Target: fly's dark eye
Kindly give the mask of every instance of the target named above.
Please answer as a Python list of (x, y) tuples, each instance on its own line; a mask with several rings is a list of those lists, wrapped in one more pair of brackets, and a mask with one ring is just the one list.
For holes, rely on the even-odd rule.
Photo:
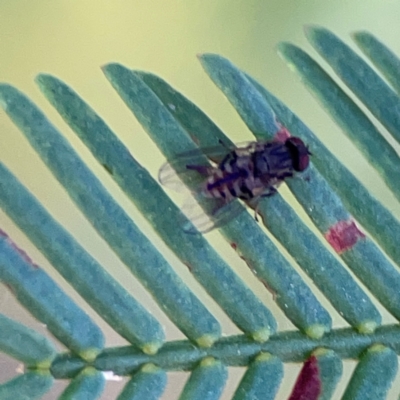
[(298, 157), (297, 162), (294, 166), (294, 168), (295, 170), (300, 172), (303, 171), (308, 167), (309, 163), (309, 158), (308, 154), (303, 154)]
[(308, 167), (309, 163), (309, 153), (308, 149), (300, 138), (295, 137), (291, 137), (286, 140), (285, 144), (290, 152), (292, 160), (294, 170), (299, 172), (304, 171)]

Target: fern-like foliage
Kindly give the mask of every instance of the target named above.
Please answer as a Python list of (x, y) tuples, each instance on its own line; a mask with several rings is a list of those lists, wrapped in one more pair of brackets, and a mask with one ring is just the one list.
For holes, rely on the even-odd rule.
[[(37, 82), (41, 91), (146, 218), (161, 237), (243, 334), (222, 338), (220, 323), (185, 284), (154, 246), (114, 200), (53, 125), (26, 96), (10, 85), (0, 84), (0, 103), (82, 212), (127, 267), (140, 281), (188, 340), (167, 342), (159, 322), (61, 227), (4, 165), (0, 163), (0, 206), (68, 282), (103, 319), (132, 345), (105, 349), (102, 330), (2, 231), (0, 237), (0, 280), (11, 288), (17, 298), (70, 351), (59, 355), (50, 340), (6, 316), (0, 314), (0, 350), (25, 363), (27, 372), (0, 386), (0, 399), (39, 399), (52, 385), (55, 378), (71, 380), (60, 399), (97, 399), (104, 388), (103, 370), (131, 378), (117, 399), (159, 399), (165, 387), (167, 371), (181, 370), (192, 371), (179, 399), (218, 399), (223, 391), (229, 365), (246, 367), (246, 372), (238, 385), (233, 399), (274, 399), (283, 378), (283, 362), (304, 362), (290, 399), (331, 399), (342, 374), (342, 358), (359, 360), (344, 395), (345, 399), (384, 399), (396, 375), (400, 340), (400, 325), (381, 325), (381, 316), (371, 299), (373, 295), (387, 311), (400, 321), (400, 224), (323, 145), (298, 117), (262, 86), (221, 56), (207, 54), (200, 56), (200, 62), (258, 140), (270, 139), (284, 131), (304, 139), (312, 153), (312, 164), (301, 179), (295, 178), (286, 182), (319, 231), (344, 263), (340, 263), (279, 194), (261, 201), (258, 211), (267, 230), (280, 242), (349, 325), (346, 329), (333, 329), (330, 314), (249, 213), (242, 213), (219, 230), (253, 271), (275, 295), (276, 302), (297, 330), (278, 332), (275, 317), (200, 234), (188, 235), (175, 222), (185, 217), (150, 174), (135, 159), (105, 123), (68, 85), (49, 75), (38, 75)], [(104, 66), (104, 74), (168, 160), (183, 151), (230, 142), (221, 130), (197, 107), (156, 75), (131, 70), (117, 63)], [(392, 88), (359, 56), (332, 33), (313, 26), (306, 31), (310, 42), (351, 90), (398, 141), (400, 137), (399, 59), (367, 32), (355, 34), (355, 41), (388, 80)], [(400, 158), (362, 110), (310, 56), (295, 45), (284, 43), (278, 48), (283, 59), (293, 68), (351, 140), (353, 140), (399, 200)], [(368, 293), (354, 280), (348, 269), (366, 286)]]

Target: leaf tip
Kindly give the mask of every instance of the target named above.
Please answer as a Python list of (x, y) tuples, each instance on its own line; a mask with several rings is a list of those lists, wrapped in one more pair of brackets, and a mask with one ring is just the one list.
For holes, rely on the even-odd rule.
[(275, 355), (274, 357), (271, 353), (265, 352), (260, 352), (255, 359), (255, 362), (259, 362), (261, 363), (268, 362), (272, 359), (277, 357)]
[(144, 353), (149, 355), (153, 355), (157, 353), (162, 344), (163, 343), (157, 342), (150, 342), (152, 343), (148, 343), (142, 346), (141, 348)]
[(365, 321), (360, 324), (357, 328), (358, 332), (362, 334), (371, 334), (375, 331), (378, 326), (378, 324), (376, 321), (368, 320), (370, 321)]
[(10, 91), (17, 90), (11, 86), (11, 85), (3, 83), (0, 83), (0, 104), (1, 108), (6, 111), (8, 107), (8, 102), (7, 100), (8, 94)]
[(315, 24), (308, 24), (303, 27), (303, 29), (304, 33), (307, 38), (311, 40), (322, 34), (329, 33), (329, 32), (327, 29)]
[(252, 333), (251, 336), (254, 340), (261, 343), (266, 342), (269, 338), (271, 334), (271, 330), (268, 328), (264, 328)]
[(93, 362), (96, 358), (99, 353), (100, 353), (101, 349), (97, 348), (89, 348), (85, 350), (80, 352), (79, 355), (81, 358), (88, 362)]
[(41, 73), (39, 73), (34, 79), (35, 83), (36, 83), (40, 86), (44, 85), (51, 77), (52, 76), (47, 74)]
[(351, 32), (351, 36), (354, 41), (358, 46), (362, 48), (367, 45), (371, 43), (377, 42), (377, 39), (367, 31), (357, 31), (352, 33)]
[(331, 329), (328, 326), (320, 324), (314, 324), (306, 329), (305, 332), (307, 336), (313, 339), (318, 339), (322, 338), (323, 335)]
[(122, 67), (120, 64), (116, 63), (109, 63), (105, 64), (100, 67), (105, 76), (108, 78), (112, 77), (112, 76), (118, 69), (118, 68)]
[(286, 52), (292, 48), (290, 47), (294, 47), (293, 46), (291, 43), (287, 42), (280, 42), (276, 47), (277, 52), (284, 60), (285, 58)]
[(35, 364), (35, 370), (44, 372), (49, 373), (50, 368), (57, 354), (56, 350), (54, 350), (54, 354), (49, 358), (47, 358)]
[(367, 351), (370, 353), (376, 353), (389, 352), (390, 350), (389, 348), (384, 345), (380, 343), (375, 343), (377, 344), (373, 344)]
[(145, 363), (141, 369), (142, 372), (145, 373), (153, 374), (161, 370), (158, 366), (152, 363)]
[(210, 357), (206, 357), (201, 360), (200, 365), (202, 367), (211, 367), (215, 365), (220, 364), (220, 361), (216, 360), (214, 357), (208, 356)]
[(206, 71), (210, 68), (211, 68), (214, 63), (218, 63), (218, 61), (226, 61), (226, 59), (221, 56), (217, 54), (211, 53), (201, 53), (203, 54), (198, 54), (197, 57), (199, 60), (201, 64)]
[(41, 73), (34, 78), (35, 83), (39, 86), (39, 88), (43, 91), (53, 87), (57, 84), (60, 85), (64, 84), (59, 79), (49, 74)]
[(206, 67), (208, 62), (212, 56), (214, 54), (210, 53), (199, 53), (195, 56), (197, 56), (197, 58), (203, 67), (204, 68)]
[(199, 347), (208, 348), (212, 346), (219, 338), (217, 335), (213, 335), (209, 334), (210, 335), (204, 335), (197, 339), (196, 338), (196, 343), (197, 343)]
[(277, 52), (280, 57), (288, 66), (291, 70), (296, 71), (297, 68), (295, 60), (296, 60), (300, 57), (304, 57), (304, 52), (298, 47), (288, 42), (282, 42), (278, 44), (277, 48)]

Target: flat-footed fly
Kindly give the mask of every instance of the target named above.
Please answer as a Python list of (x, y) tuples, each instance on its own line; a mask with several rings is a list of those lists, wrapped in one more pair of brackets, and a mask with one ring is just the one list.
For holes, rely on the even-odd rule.
[(308, 167), (310, 151), (301, 139), (297, 137), (289, 137), (284, 142), (274, 141), (257, 141), (230, 149), (223, 145), (217, 148), (201, 149), (181, 154), (162, 166), (159, 173), (159, 180), (163, 185), (177, 189), (184, 187), (185, 178), (193, 179), (199, 183), (192, 192), (194, 198), (198, 200), (202, 207), (194, 200), (185, 203), (182, 208), (183, 213), (188, 217), (192, 224), (183, 227), (187, 232), (207, 232), (216, 227), (220, 226), (236, 216), (244, 207), (234, 199), (240, 199), (255, 208), (257, 217), (257, 204), (261, 198), (273, 195), (277, 191), (277, 187), (287, 178), (291, 177), (297, 172), (302, 172)]

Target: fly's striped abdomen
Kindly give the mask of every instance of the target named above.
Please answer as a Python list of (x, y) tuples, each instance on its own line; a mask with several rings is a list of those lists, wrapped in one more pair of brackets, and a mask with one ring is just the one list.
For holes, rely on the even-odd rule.
[(228, 173), (221, 170), (216, 170), (214, 174), (209, 177), (206, 181), (205, 186), (203, 192), (206, 197), (222, 198), (228, 200), (239, 197), (240, 191), (238, 184), (238, 180), (240, 179), (239, 174), (235, 173)]
[(214, 171), (212, 175), (207, 179), (204, 189), (204, 193), (206, 197), (222, 198), (228, 201), (237, 198), (247, 200), (251, 199), (257, 195), (252, 192), (259, 186), (264, 186), (259, 179), (256, 179), (253, 174), (254, 168), (251, 157), (247, 156), (238, 156), (234, 151), (229, 153), (221, 163)]

